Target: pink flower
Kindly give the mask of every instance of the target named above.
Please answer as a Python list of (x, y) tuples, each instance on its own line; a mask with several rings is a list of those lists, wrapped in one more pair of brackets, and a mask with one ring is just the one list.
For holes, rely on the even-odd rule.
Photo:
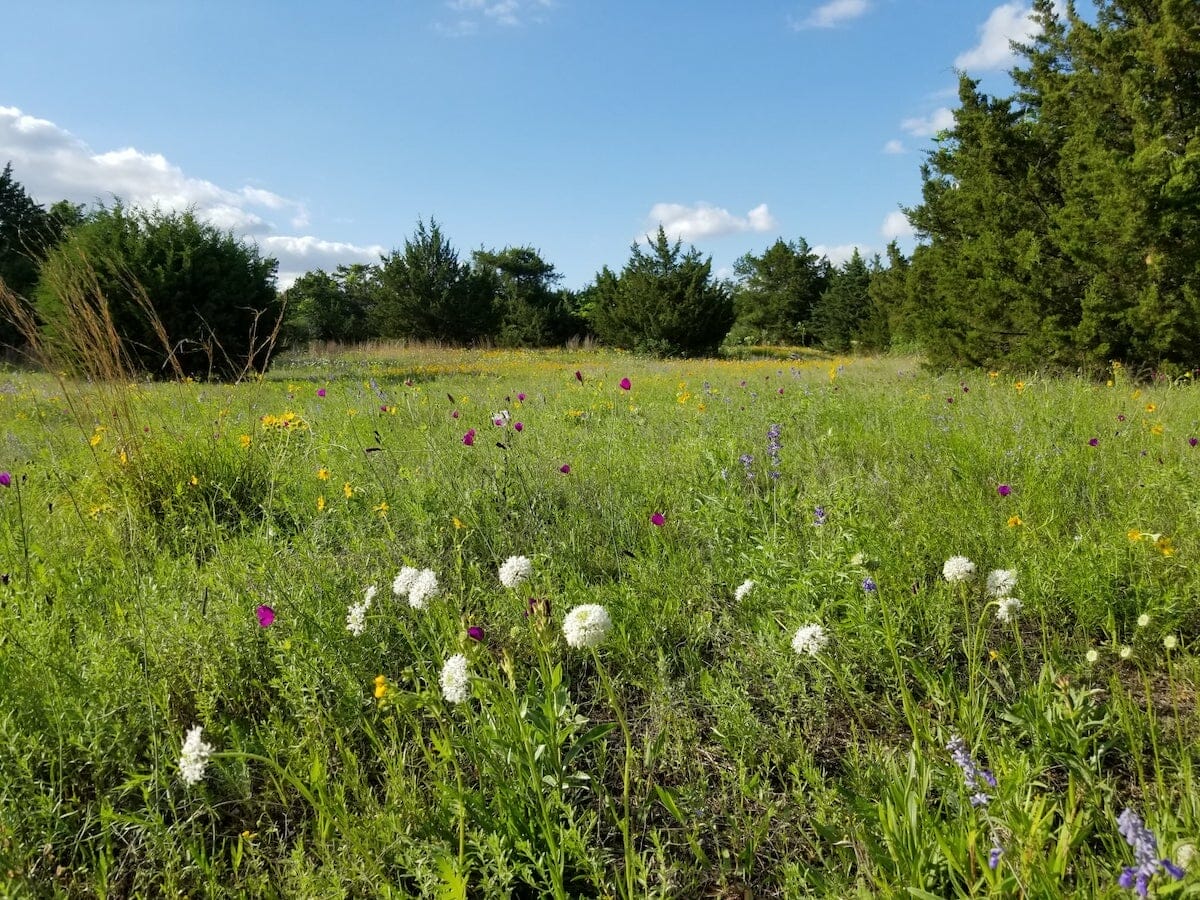
[(484, 632), (482, 628), (478, 626), (470, 626), (467, 630), (467, 634), (469, 638), (477, 642), (481, 642), (484, 637)]
[(256, 609), (256, 613), (260, 627), (265, 628), (270, 627), (273, 623), (275, 619), (275, 612), (272, 607), (265, 605), (259, 605)]
[(526, 395), (523, 393), (518, 393), (517, 397), (518, 401), (522, 402), (526, 399)]
[(1088, 444), (1089, 446), (1094, 447), (1098, 446), (1099, 442), (1098, 438), (1093, 437), (1089, 439)]
[(321, 388), (317, 390), (317, 396), (323, 398), (326, 396), (326, 388)]
[(562, 474), (570, 474), (571, 468), (569, 464), (563, 464), (559, 470)]
[(619, 385), (621, 389), (627, 391), (631, 390), (632, 385), (629, 378), (626, 377), (621, 379)]
[(523, 423), (519, 421), (514, 423), (513, 427), (515, 431), (519, 432), (523, 431)]
[(656, 526), (662, 526), (665, 522), (665, 515), (659, 512), (655, 512), (650, 518), (651, 523)]
[(582, 383), (584, 379), (581, 371), (577, 370), (574, 374), (576, 380)]
[(1200, 444), (1200, 439), (1193, 436), (1188, 439), (1188, 443), (1190, 447), (1196, 447), (1199, 442)]
[(458, 410), (454, 410), (451, 414), (452, 418), (455, 419), (459, 418), (459, 412)]
[(7, 471), (0, 471), (0, 485), (6, 488), (11, 485), (11, 474)]
[(475, 429), (470, 428), (462, 438), (462, 443), (467, 446), (473, 446), (476, 434)]
[(1010, 495), (1012, 490), (1009, 484), (1000, 484), (997, 488), (998, 494), (1002, 497), (1006, 497)]

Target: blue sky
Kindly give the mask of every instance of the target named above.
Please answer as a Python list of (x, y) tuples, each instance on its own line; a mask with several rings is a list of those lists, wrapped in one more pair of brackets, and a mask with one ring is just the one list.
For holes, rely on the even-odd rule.
[(725, 273), (742, 253), (801, 236), (839, 262), (853, 246), (880, 251), (891, 236), (912, 243), (897, 207), (919, 200), (921, 155), (955, 103), (956, 67), (969, 71), (988, 91), (1007, 92), (1008, 39), (1028, 34), (1028, 3), (964, 0), (398, 0), (345, 3), (261, 0), (44, 0), (7, 9), (0, 67), (0, 157), (39, 202), (120, 197), (140, 205), (193, 206), (212, 222), (252, 238), (279, 260), (282, 284), (311, 268), (376, 259), (411, 235), (418, 216), (436, 217), (464, 257), (481, 246), (533, 245), (563, 273), (566, 287), (583, 287), (603, 264), (620, 269), (633, 241), (662, 222), (669, 232), (698, 247)]

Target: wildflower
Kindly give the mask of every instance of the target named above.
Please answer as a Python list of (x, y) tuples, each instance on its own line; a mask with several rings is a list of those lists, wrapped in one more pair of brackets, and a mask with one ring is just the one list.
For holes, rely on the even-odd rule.
[(252, 440), (251, 436), (246, 434), (241, 434), (239, 437), (239, 442), (242, 449), (246, 449), (250, 447)]
[(1017, 585), (1017, 573), (1013, 570), (998, 569), (989, 572), (986, 581), (986, 594), (991, 597), (1007, 597)]
[(632, 385), (630, 379), (627, 377), (623, 377), (620, 382), (619, 385), (622, 390), (627, 391), (631, 390)]
[(319, 388), (317, 391), (317, 396), (323, 399), (326, 395), (326, 388)]
[(1172, 634), (1170, 634), (1163, 637), (1163, 647), (1168, 650), (1173, 650), (1177, 648), (1178, 644), (1178, 640), (1176, 636)]
[(1197, 437), (1193, 436), (1188, 439), (1188, 443), (1190, 447), (1196, 447), (1200, 441)]
[(1004, 850), (998, 846), (993, 846), (989, 853), (988, 863), (989, 869), (994, 871), (997, 867)]
[(563, 464), (559, 469), (560, 473), (565, 474), (570, 474), (571, 468), (569, 464)]
[(183, 744), (179, 765), (181, 779), (189, 786), (193, 786), (203, 780), (206, 767), (213, 750), (212, 746), (202, 740), (202, 726), (196, 725), (189, 731)]
[(1174, 555), (1175, 551), (1170, 537), (1163, 535), (1155, 538), (1155, 546), (1164, 557), (1169, 557)]
[(394, 595), (398, 597), (407, 597), (419, 573), (418, 569), (408, 566), (403, 566), (395, 578), (392, 585)]
[(524, 402), (525, 398), (526, 400), (526, 395), (523, 393), (518, 393), (517, 398), (519, 402)]
[(781, 427), (779, 424), (773, 424), (769, 426), (767, 433), (767, 451), (771, 466), (769, 473), (769, 477), (777, 480), (780, 476), (780, 461), (781, 439), (780, 441)]
[(317, 499), (317, 508), (318, 512), (322, 512), (325, 509), (326, 503), (325, 497), (323, 495), (319, 495)]
[(347, 499), (351, 498), (353, 494), (353, 488), (349, 482), (345, 482), (343, 486), (342, 491), (344, 495)]
[(1132, 529), (1127, 532), (1127, 536), (1130, 542), (1133, 543), (1139, 542), (1143, 538), (1143, 533), (1137, 529)]
[(7, 488), (11, 485), (12, 480), (10, 472), (6, 471), (0, 471), (0, 486)]
[(580, 370), (576, 370), (574, 374), (575, 379), (582, 384), (584, 378)]
[(1092, 447), (1097, 447), (1099, 443), (1098, 437), (1093, 437), (1088, 440), (1088, 445)]
[(533, 567), (531, 561), (526, 556), (516, 555), (508, 558), (499, 568), (499, 579), (503, 586), (511, 589), (516, 587), (533, 575)]
[(513, 427), (516, 432), (522, 432), (524, 427), (522, 422), (518, 421), (514, 423)]
[(820, 624), (809, 624), (800, 627), (794, 635), (791, 644), (794, 651), (799, 655), (805, 655), (816, 656), (828, 642), (828, 635)]
[(467, 637), (477, 642), (482, 642), (484, 638), (484, 630), (479, 626), (471, 626), (467, 628)]
[(824, 507), (819, 505), (814, 508), (814, 520), (813, 524), (816, 526), (823, 526), (826, 522), (826, 511)]
[(1002, 497), (1008, 497), (1012, 491), (1011, 485), (1004, 483), (997, 486), (997, 492)]
[(651, 523), (657, 527), (661, 527), (665, 522), (665, 515), (659, 512), (656, 512), (651, 515), (650, 519)]
[(563, 621), (562, 627), (563, 635), (568, 645), (576, 649), (588, 649), (597, 647), (602, 643), (610, 631), (612, 623), (609, 614), (603, 606), (596, 604), (584, 604), (575, 607), (568, 612)]
[(439, 679), (443, 695), (446, 701), (452, 704), (456, 704), (466, 701), (470, 695), (470, 676), (467, 657), (462, 654), (455, 654), (445, 662)]
[(346, 629), (357, 637), (364, 633), (366, 625), (365, 618), (377, 591), (376, 586), (371, 586), (366, 589), (364, 599), (361, 603), (353, 604), (348, 608), (346, 620)]
[(1127, 645), (1121, 647), (1118, 654), (1121, 659), (1125, 660), (1130, 658), (1132, 654), (1132, 647)]
[(754, 473), (752, 468), (754, 460), (754, 457), (750, 454), (743, 454), (739, 457), (739, 461), (743, 466), (747, 479), (750, 480), (754, 480)]
[(1023, 605), (1022, 601), (1014, 597), (1002, 596), (997, 599), (996, 617), (1002, 622), (1007, 623), (1012, 622), (1016, 617)]
[(1156, 411), (1157, 407), (1153, 402), (1145, 404), (1145, 411), (1149, 413)]
[(452, 516), (452, 523), (455, 529), (458, 530), (465, 528), (464, 523), (456, 516)]
[(1007, 527), (1012, 528), (1018, 527), (1024, 524), (1022, 519), (1019, 516), (1015, 515), (1010, 517), (1007, 521)]
[(1099, 651), (1094, 648), (1088, 650), (1084, 657), (1089, 664), (1093, 664), (1097, 662), (1099, 658)]
[(408, 594), (408, 602), (411, 607), (417, 609), (423, 609), (428, 601), (439, 593), (438, 581), (435, 573), (429, 569), (422, 569), (416, 575)]
[(964, 556), (955, 556), (948, 559), (943, 565), (943, 576), (948, 583), (960, 583), (968, 581), (974, 578), (976, 571), (976, 566), (970, 559)]
[(1177, 880), (1183, 879), (1184, 871), (1167, 859), (1158, 857), (1157, 841), (1153, 833), (1143, 823), (1140, 817), (1127, 806), (1118, 817), (1117, 821), (1119, 833), (1134, 851), (1135, 865), (1125, 868), (1117, 881), (1122, 888), (1134, 888), (1142, 898), (1148, 896), (1148, 889), (1150, 881), (1161, 869)]
[(1143, 613), (1138, 617), (1137, 621), (1137, 625), (1139, 628), (1143, 628), (1149, 625), (1150, 621), (1150, 617), (1148, 613)]
[(199, 480), (197, 476), (193, 474), (189, 480), (189, 484), (194, 487), (199, 485)]
[(272, 607), (268, 605), (259, 605), (256, 609), (256, 615), (261, 628), (265, 628), (270, 627), (273, 623), (275, 619), (275, 613)]
[(461, 442), (467, 447), (473, 446), (476, 432), (474, 428), (470, 428), (464, 435)]
[(1017, 381), (1014, 385), (1015, 390), (1019, 393), (1022, 393), (1026, 386), (1025, 382), (1021, 381)]
[(322, 466), (317, 470), (316, 476), (319, 480), (324, 481), (329, 479), (330, 473), (327, 467)]
[(864, 592), (869, 593), (877, 592), (877, 584), (871, 576), (867, 576), (862, 582), (862, 588)]
[(508, 410), (502, 410), (492, 415), (492, 424), (497, 427), (506, 427), (511, 418)]
[(746, 580), (735, 589), (734, 596), (736, 601), (740, 602), (744, 600), (749, 594), (755, 586), (755, 582), (752, 580)]
[(375, 677), (374, 682), (374, 697), (378, 700), (382, 700), (386, 694), (388, 689), (387, 680), (385, 676), (381, 674)]
[(976, 807), (985, 806), (989, 803), (990, 798), (984, 789), (984, 785), (995, 789), (997, 781), (991, 772), (979, 766), (969, 752), (963, 739), (955, 734), (945, 747), (950, 752), (955, 763), (961, 769), (966, 787), (974, 792), (970, 798), (971, 805)]

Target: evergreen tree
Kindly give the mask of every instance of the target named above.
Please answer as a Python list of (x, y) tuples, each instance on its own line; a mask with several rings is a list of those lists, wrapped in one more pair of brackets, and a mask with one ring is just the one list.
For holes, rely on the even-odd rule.
[(320, 341), (355, 342), (370, 338), (371, 310), (377, 286), (377, 268), (362, 264), (339, 266), (332, 276), (320, 269), (303, 274), (284, 294), (287, 305), (287, 337), (289, 341)]
[(508, 247), (500, 251), (477, 251), (472, 255), (476, 270), (490, 275), (496, 286), (497, 342), (504, 346), (540, 347), (561, 344), (571, 337), (583, 332), (583, 324), (572, 308), (570, 293), (556, 287), (562, 276), (531, 247)]
[(747, 253), (736, 262), (734, 268), (739, 280), (734, 292), (735, 323), (726, 340), (727, 344), (807, 344), (812, 338), (812, 312), (829, 283), (831, 270), (828, 260), (813, 253), (804, 239), (800, 238), (792, 244), (779, 239), (759, 256)]
[(607, 266), (598, 274), (590, 296), (592, 324), (598, 337), (612, 346), (666, 355), (700, 355), (714, 351), (733, 323), (733, 302), (727, 287), (711, 278), (711, 258), (704, 260), (693, 246), (686, 253), (681, 250), (681, 240), (671, 244), (661, 225), (654, 240), (648, 239), (646, 252), (636, 243), (631, 246), (631, 257), (618, 277)]
[(824, 347), (835, 352), (848, 352), (855, 343), (861, 342), (864, 325), (870, 314), (870, 299), (869, 294), (870, 274), (867, 266), (856, 247), (851, 257), (843, 266), (835, 270), (829, 286), (821, 296), (813, 315), (813, 329)]

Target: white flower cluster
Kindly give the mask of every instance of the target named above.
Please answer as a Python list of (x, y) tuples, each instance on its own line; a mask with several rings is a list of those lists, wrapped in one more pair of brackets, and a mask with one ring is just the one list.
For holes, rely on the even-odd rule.
[(828, 635), (820, 624), (808, 624), (799, 628), (792, 639), (792, 648), (797, 654), (815, 656), (824, 648), (828, 641)]
[(366, 615), (377, 592), (377, 587), (370, 586), (366, 589), (363, 601), (349, 606), (346, 619), (346, 629), (357, 637), (364, 633), (366, 625)]
[(1001, 622), (1009, 623), (1015, 619), (1023, 605), (1019, 599), (1009, 596), (1004, 596), (997, 600), (996, 616)]
[(515, 588), (532, 576), (533, 572), (532, 562), (525, 556), (518, 555), (509, 557), (499, 568), (499, 580), (503, 586), (510, 589)]
[(440, 677), (440, 683), (443, 695), (447, 702), (454, 704), (466, 701), (470, 695), (470, 681), (469, 664), (466, 656), (462, 654), (455, 654), (445, 662)]
[(439, 591), (437, 576), (431, 569), (423, 569), (419, 570), (405, 565), (393, 581), (393, 593), (398, 597), (406, 597), (410, 606), (416, 609), (423, 609), (428, 600), (436, 596)]
[(192, 786), (203, 780), (206, 767), (210, 756), (213, 751), (213, 747), (202, 740), (202, 726), (196, 725), (188, 733), (184, 742), (179, 763), (180, 775), (185, 784)]
[(943, 576), (948, 583), (962, 583), (974, 579), (976, 572), (976, 566), (970, 559), (964, 556), (955, 556), (946, 560), (943, 567)]
[(1017, 573), (1013, 570), (996, 569), (991, 571), (986, 578), (986, 591), (988, 596), (996, 598), (1010, 597), (1017, 584)]
[(584, 604), (575, 607), (568, 612), (564, 619), (562, 627), (564, 638), (571, 647), (578, 649), (587, 649), (597, 647), (603, 642), (611, 628), (611, 620), (605, 608), (596, 604)]
[(754, 588), (756, 583), (752, 580), (748, 580), (745, 581), (735, 589), (734, 596), (736, 601), (740, 602), (744, 600)]

